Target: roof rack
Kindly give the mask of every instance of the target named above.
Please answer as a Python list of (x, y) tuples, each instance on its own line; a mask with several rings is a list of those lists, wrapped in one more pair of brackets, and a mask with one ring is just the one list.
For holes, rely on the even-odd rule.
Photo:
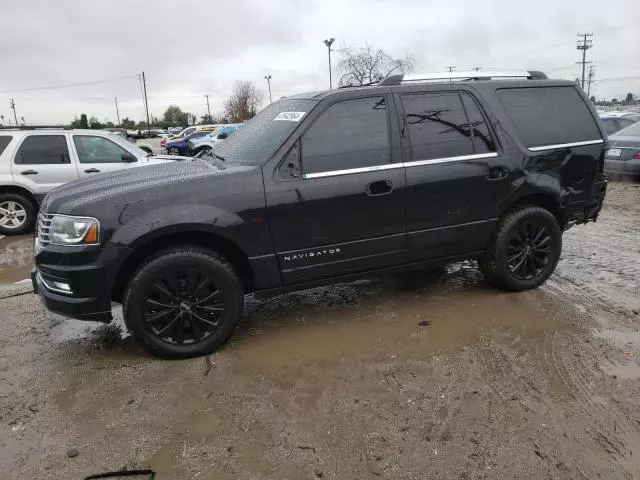
[(58, 129), (71, 130), (75, 128), (68, 125), (32, 125), (8, 126), (4, 125), (0, 126), (0, 130), (4, 129), (5, 130), (29, 130), (50, 129)]
[(408, 85), (416, 83), (450, 81), (467, 81), (499, 79), (527, 79), (536, 80), (549, 78), (543, 72), (537, 71), (487, 71), (483, 72), (477, 71), (455, 71), (451, 72), (447, 72), (424, 74), (403, 74), (389, 76), (377, 84), (382, 86), (397, 85)]

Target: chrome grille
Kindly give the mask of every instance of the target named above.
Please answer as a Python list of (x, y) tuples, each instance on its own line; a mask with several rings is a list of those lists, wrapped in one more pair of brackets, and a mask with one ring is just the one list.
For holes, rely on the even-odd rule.
[(38, 243), (42, 246), (47, 246), (50, 242), (50, 233), (49, 233), (51, 221), (52, 221), (53, 215), (48, 214), (40, 212), (38, 217), (37, 232)]

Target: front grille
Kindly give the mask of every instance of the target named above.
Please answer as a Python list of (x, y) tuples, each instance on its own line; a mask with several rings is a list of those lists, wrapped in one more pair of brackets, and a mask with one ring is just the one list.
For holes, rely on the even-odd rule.
[(53, 215), (48, 214), (40, 212), (38, 218), (37, 231), (36, 233), (40, 246), (47, 246), (50, 242), (50, 233), (49, 233), (51, 221), (52, 221)]

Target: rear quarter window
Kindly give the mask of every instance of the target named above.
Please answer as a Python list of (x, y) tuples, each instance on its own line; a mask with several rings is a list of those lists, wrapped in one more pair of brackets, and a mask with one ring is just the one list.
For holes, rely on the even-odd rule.
[(526, 147), (531, 147), (552, 145), (594, 140), (600, 140), (602, 136), (593, 115), (574, 86), (559, 86), (557, 87), (542, 87), (508, 88), (496, 90), (497, 96), (514, 126), (518, 135)]
[(13, 137), (12, 136), (4, 135), (0, 135), (0, 156), (11, 141)]

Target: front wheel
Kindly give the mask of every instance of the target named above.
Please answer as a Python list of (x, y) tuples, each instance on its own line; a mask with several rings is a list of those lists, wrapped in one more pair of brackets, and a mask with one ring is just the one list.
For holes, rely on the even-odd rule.
[(509, 290), (521, 291), (538, 287), (548, 279), (555, 269), (560, 257), (562, 246), (562, 231), (556, 218), (546, 209), (535, 206), (526, 206), (510, 212), (503, 217), (481, 263), (485, 277), (490, 283)]
[(185, 246), (164, 251), (156, 255), (139, 269), (129, 282), (126, 288), (123, 303), (123, 310), (125, 322), (133, 337), (145, 348), (154, 354), (164, 358), (184, 358), (209, 354), (225, 343), (233, 333), (241, 318), (244, 300), (242, 286), (235, 271), (225, 259), (206, 249)]
[(168, 154), (171, 155), (180, 155), (180, 153), (179, 149), (175, 147), (172, 147), (168, 149)]

